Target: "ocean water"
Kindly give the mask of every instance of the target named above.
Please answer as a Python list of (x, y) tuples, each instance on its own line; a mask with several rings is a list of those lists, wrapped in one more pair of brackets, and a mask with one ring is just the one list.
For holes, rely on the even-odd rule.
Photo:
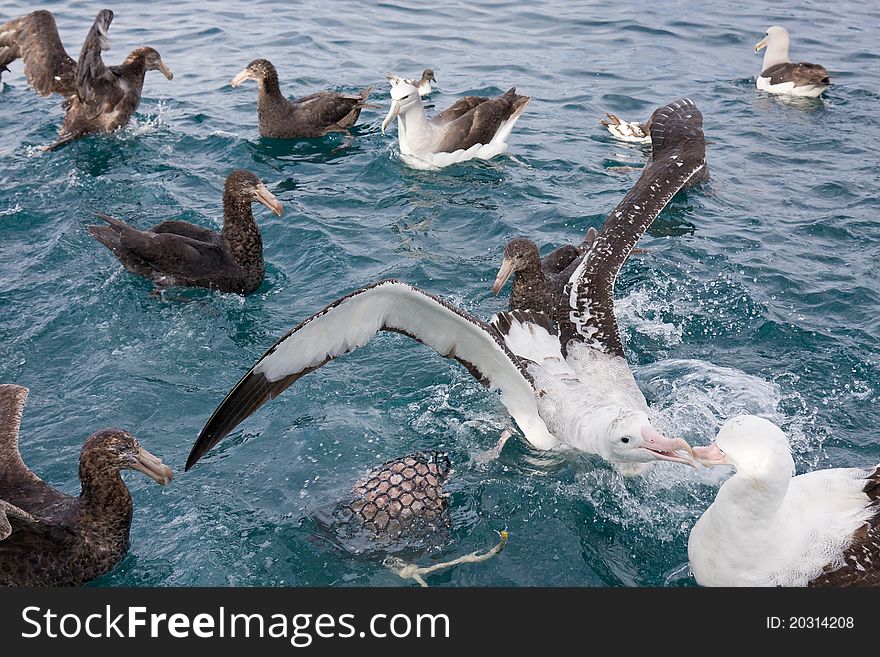
[[(648, 151), (612, 140), (598, 122), (605, 111), (644, 120), (655, 106), (689, 95), (703, 111), (712, 180), (674, 199), (639, 243), (651, 253), (631, 260), (617, 280), (618, 313), (631, 363), (664, 431), (706, 445), (725, 418), (743, 411), (769, 415), (790, 434), (798, 470), (879, 462), (880, 319), (878, 197), (880, 66), (875, 29), (880, 10), (867, 2), (705, 3), (559, 2), (191, 2), (116, 3), (109, 63), (141, 44), (156, 46), (176, 76), (148, 75), (140, 110), (128, 128), (44, 155), (36, 147), (51, 142), (63, 115), (56, 99), (39, 98), (25, 85), (19, 61), (5, 77), (0, 102), (0, 380), (30, 387), (21, 446), (26, 463), (65, 492), (77, 493), (76, 461), (83, 438), (100, 427), (124, 426), (176, 470), (177, 479), (164, 489), (137, 473), (125, 474), (135, 500), (131, 552), (99, 585), (403, 585), (369, 546), (348, 544), (323, 530), (319, 519), (372, 465), (418, 449), (448, 449), (456, 468), (449, 486), (452, 528), (421, 545), (398, 545), (402, 556), (426, 564), (489, 548), (505, 528), (511, 539), (501, 556), (429, 577), (434, 586), (533, 585), (694, 585), (686, 569), (688, 533), (726, 474), (658, 464), (647, 476), (624, 480), (596, 458), (539, 453), (514, 438), (494, 463), (475, 462), (510, 422), (501, 404), (461, 368), (402, 336), (385, 335), (304, 379), (251, 418), (187, 474), (181, 470), (196, 435), (227, 391), (276, 338), (299, 321), (350, 290), (386, 277), (397, 277), (445, 297), (485, 319), (507, 305), (490, 290), (505, 241), (518, 234), (533, 238), (545, 252), (598, 226), (638, 177)], [(172, 218), (220, 227), (222, 181), (235, 167), (253, 170), (286, 205), (280, 219), (257, 205), (267, 264), (266, 283), (252, 296), (173, 290), (151, 298), (151, 284), (127, 273), (84, 229), (100, 211), (144, 227)], [(419, 172), (400, 162), (394, 130), (379, 132), (388, 102), (387, 72), (417, 76), (426, 65), (435, 69), (440, 88), (429, 100), (438, 111), (463, 94), (498, 94), (513, 86), (534, 99), (513, 132), (507, 157)], [(275, 62), (287, 95), (374, 85), (371, 100), (383, 108), (365, 110), (352, 138), (273, 143), (257, 136), (254, 84), (232, 90), (228, 80), (258, 55)], [(769, 24), (785, 24), (792, 34), (792, 57), (825, 64), (835, 84), (822, 100), (793, 103), (754, 90), (761, 61), (752, 48)], [(56, 14), (64, 44), (75, 54), (100, 5), (82, 2), (44, 2)], [(0, 3), (0, 21), (32, 10), (31, 2)]]

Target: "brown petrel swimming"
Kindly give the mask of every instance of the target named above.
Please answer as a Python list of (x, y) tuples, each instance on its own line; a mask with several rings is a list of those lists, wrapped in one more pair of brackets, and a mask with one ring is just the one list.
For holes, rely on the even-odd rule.
[(66, 52), (61, 42), (53, 15), (48, 11), (40, 10), (9, 21), (0, 28), (0, 74), (13, 60), (23, 59), (26, 79), (38, 94), (45, 96), (57, 93), (64, 97), (65, 118), (57, 141), (45, 149), (51, 150), (87, 135), (98, 133), (109, 133), (127, 124), (139, 105), (146, 71), (159, 70), (170, 80), (174, 76), (156, 50), (147, 46), (133, 50), (121, 65), (106, 67), (100, 54), (111, 47), (107, 34), (114, 13), (106, 9), (99, 12), (83, 44), (78, 61), (74, 61)]
[(281, 93), (277, 71), (272, 63), (265, 59), (256, 59), (232, 79), (231, 86), (236, 87), (248, 80), (256, 80), (258, 87), (258, 123), (260, 135), (267, 138), (309, 138), (320, 137), (332, 132), (347, 132), (358, 120), (361, 110), (368, 105), (367, 100), (372, 88), (367, 88), (356, 94), (347, 94), (325, 91), (315, 93), (290, 101)]
[(218, 232), (182, 221), (165, 221), (147, 230), (139, 230), (106, 215), (97, 215), (109, 224), (88, 226), (91, 235), (110, 249), (128, 271), (150, 279), (158, 287), (174, 286), (201, 287), (248, 295), (258, 289), (265, 277), (261, 235), (251, 209), (251, 203), (261, 203), (280, 216), (283, 206), (253, 173), (239, 169), (227, 177), (223, 196), (224, 220), (222, 231)]
[(17, 385), (0, 384), (0, 586), (71, 586), (80, 585), (107, 573), (122, 559), (129, 546), (129, 531), (132, 518), (132, 498), (120, 475), (122, 469), (137, 469), (163, 486), (172, 480), (172, 471), (159, 459), (143, 448), (131, 434), (119, 429), (105, 429), (91, 435), (84, 443), (79, 461), (80, 495), (66, 495), (44, 482), (24, 464), (19, 451), (19, 429), (28, 389)]

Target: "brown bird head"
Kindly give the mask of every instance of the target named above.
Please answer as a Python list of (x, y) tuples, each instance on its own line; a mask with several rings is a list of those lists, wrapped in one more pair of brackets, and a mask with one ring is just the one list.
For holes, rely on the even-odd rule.
[(131, 62), (139, 60), (142, 61), (146, 71), (159, 70), (170, 81), (173, 77), (173, 73), (164, 63), (158, 51), (151, 47), (142, 47), (133, 51), (129, 56), (127, 61)]
[(422, 80), (434, 82), (436, 83), (435, 75), (433, 69), (426, 68), (423, 73)]
[(503, 253), (503, 259), (492, 288), (494, 294), (498, 294), (511, 274), (535, 266), (540, 267), (540, 255), (537, 245), (532, 241), (526, 238), (514, 238), (508, 242)]
[(233, 78), (230, 83), (232, 87), (237, 87), (249, 80), (255, 80), (261, 89), (268, 87), (274, 87), (278, 85), (278, 77), (277, 72), (274, 66), (269, 60), (263, 59), (255, 59), (244, 69)]
[(256, 202), (264, 205), (280, 217), (284, 208), (282, 204), (253, 173), (245, 170), (236, 170), (229, 174), (226, 181), (224, 193), (225, 197), (240, 202), (252, 203)]
[(84, 485), (93, 484), (102, 479), (111, 479), (124, 469), (132, 469), (143, 473), (162, 485), (168, 484), (173, 478), (173, 471), (158, 458), (142, 447), (134, 436), (121, 429), (105, 429), (95, 433), (87, 439), (82, 449), (80, 459), (80, 478)]

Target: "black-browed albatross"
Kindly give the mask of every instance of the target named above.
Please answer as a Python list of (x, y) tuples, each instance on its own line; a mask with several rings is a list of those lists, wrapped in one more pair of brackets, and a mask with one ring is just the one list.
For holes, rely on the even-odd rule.
[(817, 97), (827, 89), (831, 84), (828, 72), (823, 66), (806, 62), (794, 63), (789, 60), (790, 37), (787, 30), (779, 26), (771, 26), (766, 32), (763, 39), (755, 46), (755, 53), (766, 47), (761, 71), (756, 80), (756, 88), (770, 93), (806, 97)]
[(23, 59), (26, 79), (38, 94), (45, 96), (57, 93), (64, 97), (65, 119), (56, 142), (44, 149), (51, 150), (87, 135), (98, 133), (110, 133), (127, 124), (139, 105), (146, 71), (159, 70), (169, 81), (174, 76), (156, 50), (147, 46), (133, 50), (122, 64), (108, 67), (103, 63), (101, 52), (110, 48), (107, 32), (114, 16), (113, 12), (105, 9), (99, 12), (83, 45), (77, 62), (64, 51), (53, 15), (48, 11), (40, 10), (9, 21), (0, 28), (0, 73), (15, 59)]
[(265, 353), (216, 409), (193, 446), (186, 464), (187, 470), (245, 419), (304, 375), (369, 342), (380, 330), (402, 333), (417, 340), (444, 356), (458, 361), (483, 384), (501, 391), (501, 400), (529, 442), (538, 449), (564, 447), (600, 455), (625, 474), (638, 474), (656, 459), (690, 463), (687, 442), (662, 436), (651, 424), (648, 406), (627, 364), (613, 310), (613, 287), (618, 272), (642, 233), (677, 191), (704, 169), (705, 161), (686, 148), (663, 152), (664, 142), (678, 143), (691, 126), (684, 106), (672, 106), (654, 119), (661, 137), (655, 144), (657, 155), (635, 186), (609, 216), (571, 278), (558, 313), (561, 339), (545, 314), (518, 311), (499, 313), (489, 324), (446, 301), (398, 280), (385, 280), (346, 295), (297, 325)]
[(0, 586), (71, 586), (83, 584), (108, 572), (122, 559), (129, 547), (129, 531), (132, 519), (132, 498), (120, 475), (122, 469), (139, 470), (163, 486), (172, 480), (172, 472), (162, 461), (143, 448), (131, 434), (119, 429), (105, 429), (90, 436), (83, 445), (79, 461), (80, 495), (69, 496), (47, 484), (25, 465), (19, 451), (19, 430), (28, 390), (18, 385), (0, 384)]
[(417, 88), (404, 79), (390, 76), (392, 105), (382, 124), (383, 134), (396, 117), (400, 152), (408, 164), (416, 168), (438, 168), (475, 158), (489, 159), (507, 151), (507, 140), (515, 124), (529, 103), (529, 97), (516, 94), (516, 89), (512, 88), (502, 95), (492, 98), (469, 96), (460, 99), (450, 107), (429, 119)]

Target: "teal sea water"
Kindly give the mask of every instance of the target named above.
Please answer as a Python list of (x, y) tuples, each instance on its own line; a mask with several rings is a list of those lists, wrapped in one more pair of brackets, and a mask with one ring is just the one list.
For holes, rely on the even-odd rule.
[[(176, 470), (177, 479), (164, 490), (137, 473), (125, 474), (135, 500), (131, 552), (99, 585), (402, 585), (382, 564), (382, 554), (362, 553), (322, 531), (318, 519), (370, 466), (420, 448), (446, 449), (455, 463), (450, 500), (453, 528), (428, 548), (405, 554), (427, 564), (491, 546), (506, 527), (511, 541), (499, 557), (429, 577), (431, 585), (693, 585), (686, 569), (688, 532), (723, 480), (724, 473), (658, 464), (647, 476), (624, 480), (598, 459), (539, 453), (512, 439), (497, 462), (478, 466), (472, 457), (493, 445), (509, 420), (497, 396), (484, 390), (463, 369), (402, 336), (386, 335), (304, 379), (245, 423), (188, 474), (181, 470), (196, 435), (225, 393), (278, 336), (337, 297), (381, 278), (398, 277), (447, 298), (485, 319), (507, 303), (490, 292), (505, 241), (518, 234), (533, 238), (545, 252), (598, 226), (638, 177), (648, 151), (613, 141), (598, 123), (604, 111), (643, 120), (656, 105), (689, 95), (703, 111), (712, 180), (672, 201), (639, 243), (651, 253), (631, 260), (617, 282), (617, 310), (635, 374), (666, 432), (705, 445), (725, 418), (742, 411), (768, 415), (788, 431), (799, 470), (879, 462), (880, 318), (878, 197), (880, 67), (876, 31), (880, 10), (868, 2), (705, 3), (517, 2), (197, 2), (181, 2), (116, 3), (109, 63), (143, 43), (156, 47), (176, 74), (173, 82), (151, 73), (136, 119), (118, 134), (87, 139), (48, 155), (35, 148), (52, 141), (62, 116), (58, 101), (34, 95), (16, 63), (0, 95), (0, 378), (32, 390), (23, 425), (22, 455), (43, 478), (69, 493), (77, 493), (76, 459), (84, 437), (103, 426), (125, 426)], [(149, 283), (130, 274), (84, 230), (98, 211), (145, 227), (172, 217), (219, 228), (223, 180), (234, 167), (253, 170), (286, 205), (282, 218), (255, 206), (265, 245), (267, 280), (252, 296), (173, 290), (151, 299)], [(398, 157), (394, 128), (384, 137), (378, 129), (388, 105), (386, 72), (417, 76), (426, 65), (435, 69), (440, 88), (429, 100), (440, 110), (464, 94), (498, 94), (513, 85), (534, 99), (513, 132), (509, 156), (432, 171), (409, 170)], [(258, 138), (254, 84), (232, 90), (228, 81), (257, 55), (274, 61), (287, 95), (375, 85), (371, 100), (384, 108), (365, 110), (352, 138), (280, 143)], [(792, 56), (827, 65), (835, 84), (823, 100), (793, 104), (754, 90), (761, 60), (752, 49), (770, 24), (784, 24), (792, 32)], [(44, 2), (56, 14), (64, 43), (76, 53), (99, 5), (83, 2)], [(0, 4), (0, 22), (35, 8), (19, 0)]]

